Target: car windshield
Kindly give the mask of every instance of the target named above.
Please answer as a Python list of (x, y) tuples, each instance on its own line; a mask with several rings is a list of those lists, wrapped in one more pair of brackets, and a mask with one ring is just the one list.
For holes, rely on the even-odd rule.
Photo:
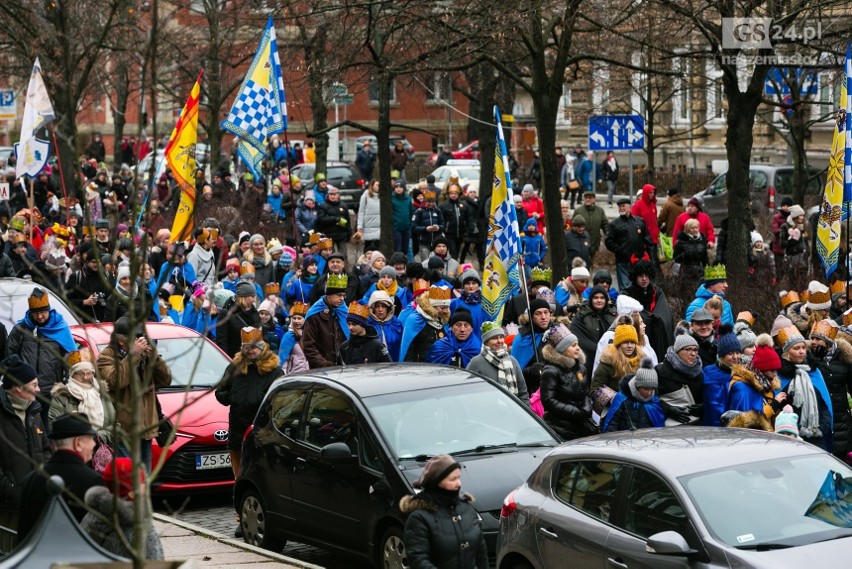
[[(220, 381), (225, 370), (229, 363), (228, 359), (208, 341), (201, 337), (189, 337), (185, 338), (170, 338), (156, 340), (157, 350), (168, 366), (172, 374), (172, 382), (169, 389), (203, 389), (215, 387)], [(101, 352), (106, 346), (105, 344), (98, 347)]]
[(366, 397), (364, 402), (375, 419), (386, 440), (392, 447), (398, 459), (409, 459), (440, 454), (491, 449), (497, 447), (532, 446), (555, 446), (557, 442), (536, 419), (499, 387), (485, 382), (477, 382), (472, 384), (455, 385), (422, 390)]
[(798, 546), (852, 535), (852, 469), (828, 454), (778, 459), (728, 467), (683, 477), (679, 480), (691, 498), (705, 524), (714, 536), (728, 545), (745, 549), (767, 549)]

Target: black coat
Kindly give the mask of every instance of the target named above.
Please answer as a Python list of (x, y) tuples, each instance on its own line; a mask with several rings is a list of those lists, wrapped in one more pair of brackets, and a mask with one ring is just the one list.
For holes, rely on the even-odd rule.
[(573, 258), (580, 257), (586, 262), (586, 266), (591, 267), (591, 240), (588, 232), (584, 230), (582, 233), (578, 233), (572, 229), (565, 232), (565, 236), (567, 255), (567, 265), (572, 266)]
[(314, 228), (315, 230), (324, 234), (336, 242), (348, 242), (352, 235), (349, 210), (347, 206), (341, 202), (333, 203), (326, 201), (317, 207), (317, 216)]
[(623, 264), (630, 263), (632, 258), (641, 259), (649, 248), (653, 246), (647, 227), (642, 219), (633, 215), (623, 216), (619, 215), (616, 219), (612, 220), (609, 224), (605, 241), (606, 248), (615, 254), (616, 263)]
[(225, 303), (217, 321), (216, 334), (216, 343), (229, 357), (234, 358), (240, 350), (242, 344), (241, 335), (242, 328), (247, 326), (261, 328), (261, 321), (257, 309), (253, 306), (247, 310), (240, 309), (233, 297)]
[(84, 462), (81, 456), (71, 451), (59, 449), (43, 464), (43, 472), (34, 471), (27, 475), (23, 483), (22, 496), (22, 505), (19, 516), (18, 535), (19, 544), (36, 524), (48, 501), (49, 495), (47, 491), (47, 479), (51, 476), (58, 475), (64, 480), (66, 491), (79, 499), (79, 503), (70, 496), (64, 499), (79, 523), (87, 512), (82, 504), (87, 490), (94, 486), (102, 486), (103, 482), (100, 475)]
[(415, 496), (404, 496), (400, 502), (400, 510), (409, 514), (405, 527), (404, 539), (408, 558), (412, 569), (426, 568), (445, 569), (488, 569), (487, 548), (482, 529), (482, 519), (470, 502), (473, 498), (465, 494), (457, 501), (451, 498), (435, 494), (427, 489)]
[[(479, 243), (484, 242), (487, 236), (487, 221), (486, 216), (480, 214), (481, 204), (479, 199), (473, 199), (467, 197), (463, 200), (464, 206), (466, 225), (466, 232), (464, 236), (464, 241), (471, 243)], [(519, 227), (522, 227), (520, 220), (519, 221)]]
[(13, 408), (6, 389), (0, 389), (0, 491), (0, 511), (18, 512), (21, 503), (23, 479), (34, 469), (34, 464), (43, 464), (50, 456), (50, 447), (40, 415), (41, 404), (34, 400), (26, 409), (25, 422), (20, 419)]
[[(74, 303), (78, 310), (78, 314), (82, 314), (86, 322), (105, 322), (106, 300), (111, 294), (111, 290), (105, 283), (99, 271), (91, 271), (85, 267), (73, 273), (67, 282), (66, 287), (69, 291), (69, 299)], [(98, 293), (102, 295), (103, 302), (90, 306), (82, 304), (92, 293)], [(109, 277), (103, 277), (108, 281)]]
[(707, 238), (699, 232), (697, 240), (692, 238), (681, 230), (676, 237), (676, 243), (673, 252), (673, 262), (677, 262), (686, 267), (703, 267), (708, 264), (707, 243)]
[(817, 365), (824, 378), (832, 404), (833, 414), (833, 431), (831, 452), (840, 458), (845, 459), (848, 452), (852, 451), (852, 429), (847, 392), (852, 392), (852, 345), (845, 340), (839, 339), (836, 342), (836, 350), (829, 362), (818, 360)]
[(384, 344), (378, 339), (378, 335), (376, 329), (368, 325), (365, 329), (367, 333), (363, 336), (351, 335), (349, 339), (341, 345), (339, 356), (339, 361), (344, 365), (351, 365), (369, 363), (390, 363), (391, 359), (388, 351)]
[(703, 373), (691, 377), (675, 368), (666, 358), (660, 363), (655, 368), (658, 380), (658, 387), (657, 392), (660, 396), (677, 391), (685, 386), (689, 389), (692, 394), (694, 401), (698, 404), (703, 402)]
[[(443, 236), (446, 229), (446, 223), (443, 215), (441, 211), (438, 207), (423, 207), (416, 210), (413, 219), (413, 231), (420, 236), (420, 245), (429, 248), (430, 250), (434, 249), (434, 241)], [(441, 228), (437, 231), (431, 232), (426, 230), (426, 228), (433, 225)]]
[(589, 301), (584, 301), (571, 321), (569, 330), (578, 337), (578, 341), (586, 357), (586, 363), (584, 367), (585, 375), (591, 378), (594, 358), (597, 350), (597, 343), (609, 329), (616, 316), (615, 308), (609, 300), (603, 310), (599, 311), (594, 310)]
[(7, 342), (7, 353), (16, 354), (25, 362), (32, 366), (37, 372), (39, 389), (45, 394), (49, 394), (55, 383), (63, 383), (65, 373), (64, 358), (67, 353), (58, 343), (42, 334), (34, 335), (33, 330), (22, 324), (16, 324), (9, 335)]
[(452, 201), (448, 200), (440, 204), (439, 208), (444, 218), (446, 225), (446, 236), (453, 239), (458, 240), (465, 236), (467, 229), (467, 213), (466, 208), (461, 200)]
[(583, 367), (581, 362), (560, 354), (549, 344), (542, 349), (542, 355), (546, 363), (541, 375), (540, 396), (545, 411), (544, 419), (565, 441), (592, 434), (588, 429), (592, 414), (592, 402), (588, 393), (589, 384), (583, 373)]

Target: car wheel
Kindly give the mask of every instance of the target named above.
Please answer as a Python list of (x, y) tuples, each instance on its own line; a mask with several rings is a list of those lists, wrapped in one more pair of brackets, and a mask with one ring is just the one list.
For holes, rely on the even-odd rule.
[(402, 529), (397, 526), (392, 526), (384, 532), (381, 542), (380, 561), (379, 566), (385, 569), (407, 569), (411, 566), (408, 561), (404, 542)]
[(534, 569), (532, 565), (528, 561), (524, 560), (515, 560), (507, 569)]
[(286, 546), (286, 539), (276, 538), (270, 535), (269, 531), (270, 521), (268, 517), (268, 513), (262, 500), (255, 491), (249, 490), (242, 497), (240, 509), (240, 521), (243, 531), (243, 538), (245, 542), (262, 548), (279, 552)]

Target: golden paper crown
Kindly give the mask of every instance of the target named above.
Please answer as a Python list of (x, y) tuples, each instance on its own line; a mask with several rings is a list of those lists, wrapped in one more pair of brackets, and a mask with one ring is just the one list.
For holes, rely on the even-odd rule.
[(39, 288), (35, 288), (28, 299), (29, 311), (41, 311), (50, 309), (49, 302), (49, 298), (48, 294)]
[(327, 237), (323, 237), (318, 240), (317, 246), (319, 250), (331, 250), (333, 247), (333, 240)]
[(743, 311), (738, 313), (736, 317), (736, 321), (742, 321), (747, 322), (750, 327), (753, 327), (755, 323), (755, 317), (751, 312), (747, 311)]
[(87, 225), (82, 227), (82, 235), (85, 236), (92, 236), (96, 235), (96, 230), (94, 226), (90, 225)]
[(202, 231), (197, 240), (197, 242), (202, 243), (206, 242), (209, 240), (215, 241), (218, 240), (218, 229), (212, 228), (208, 229), (206, 228), (202, 230)]
[(313, 245), (314, 244), (318, 244), (322, 236), (320, 233), (314, 232), (310, 232), (308, 242)]
[(836, 280), (831, 283), (829, 288), (831, 296), (845, 292), (846, 288), (846, 283), (841, 280)]
[(248, 344), (255, 344), (262, 343), (263, 341), (262, 333), (260, 329), (252, 327), (243, 327), (241, 330), (241, 340), (243, 345)]
[(831, 295), (830, 291), (816, 291), (808, 294), (808, 303), (815, 305), (822, 305), (831, 302)]
[(414, 296), (418, 296), (418, 295), (428, 291), (431, 285), (427, 280), (421, 279), (416, 279), (412, 285), (412, 289)]
[(794, 326), (789, 326), (779, 330), (776, 339), (777, 345), (783, 350), (788, 341), (793, 338), (797, 337), (802, 338), (802, 342), (805, 339), (799, 329)]
[(531, 278), (532, 282), (545, 282), (549, 285), (551, 281), (552, 275), (552, 270), (549, 268), (544, 268), (536, 267), (532, 269)]
[(361, 304), (357, 301), (353, 301), (348, 308), (349, 314), (360, 317), (366, 320), (370, 319), (370, 314), (369, 307), (365, 305)]
[(267, 250), (271, 250), (273, 247), (282, 245), (280, 241), (276, 238), (271, 238), (267, 243)]
[(66, 357), (66, 362), (69, 367), (71, 367), (82, 361), (82, 359), (79, 351), (75, 350), (68, 353)]
[(828, 320), (822, 320), (814, 323), (809, 336), (820, 335), (826, 337), (833, 341), (837, 335), (837, 325)]
[(263, 288), (264, 296), (276, 295), (274, 296), (280, 295), (280, 284), (273, 282), (265, 284)]
[(785, 308), (791, 304), (802, 301), (796, 291), (790, 291), (780, 296), (780, 303), (782, 308)]
[(296, 316), (296, 315), (304, 317), (307, 313), (309, 308), (308, 304), (296, 301), (290, 308), (290, 316)]
[(842, 321), (844, 326), (852, 326), (852, 308), (848, 308), (842, 315)]
[(240, 275), (250, 274), (255, 274), (255, 267), (251, 262), (243, 261), (240, 267)]
[(452, 298), (452, 292), (450, 288), (445, 286), (431, 286), (429, 289), (429, 297), (430, 301), (450, 301)]
[(427, 190), (423, 192), (424, 200), (429, 201), (435, 201), (436, 197), (436, 193), (435, 192), (430, 190)]
[(65, 227), (58, 223), (54, 223), (52, 227), (53, 234), (61, 238), (66, 239), (68, 238), (70, 234), (68, 228)]
[(799, 295), (801, 302), (808, 302), (810, 298), (810, 294), (809, 291), (805, 290), (800, 292)]
[(329, 273), (326, 281), (325, 288), (327, 293), (331, 289), (344, 291), (347, 289), (348, 281), (348, 276), (344, 273), (339, 274)]
[(719, 264), (716, 265), (709, 265), (705, 266), (704, 275), (705, 281), (718, 280), (727, 280), (726, 271), (726, 266)]

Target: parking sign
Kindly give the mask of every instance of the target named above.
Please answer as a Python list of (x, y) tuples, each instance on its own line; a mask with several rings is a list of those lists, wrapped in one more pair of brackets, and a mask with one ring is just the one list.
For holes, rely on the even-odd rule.
[(11, 120), (13, 121), (17, 119), (17, 113), (16, 94), (14, 90), (10, 89), (2, 89), (0, 92), (0, 120)]

